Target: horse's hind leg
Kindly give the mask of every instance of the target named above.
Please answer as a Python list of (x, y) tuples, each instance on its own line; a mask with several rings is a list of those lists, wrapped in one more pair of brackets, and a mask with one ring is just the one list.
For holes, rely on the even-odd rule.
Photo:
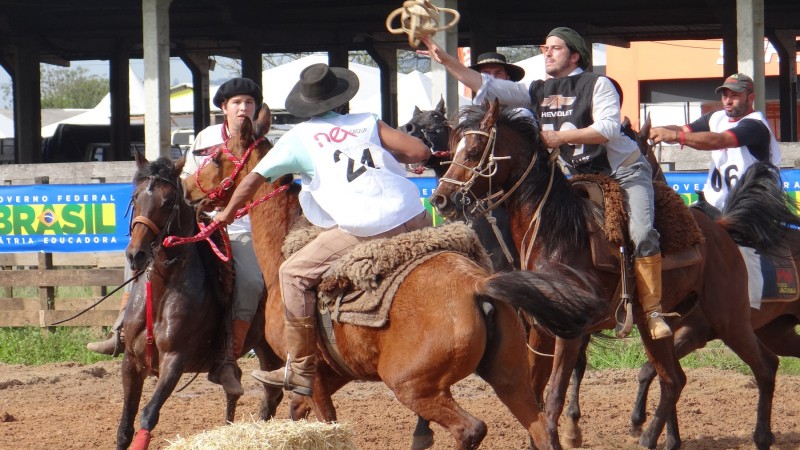
[(145, 375), (139, 372), (136, 368), (137, 365), (135, 361), (131, 361), (131, 357), (127, 353), (122, 361), (121, 374), (123, 386), (123, 410), (117, 432), (117, 449), (127, 449), (132, 441), (134, 432), (134, 422), (140, 403)]
[(517, 334), (523, 331), (515, 313), (507, 308), (497, 308), (495, 334), (487, 344), (487, 348), (476, 372), (490, 384), (499, 398), (529, 433), (536, 448), (549, 449), (561, 449), (556, 433), (555, 441), (548, 428), (549, 421), (535, 400), (536, 396), (531, 382), (529, 365), (520, 363), (525, 360), (528, 350), (523, 335)]
[(774, 441), (774, 437), (771, 429), (771, 412), (775, 386), (776, 373), (778, 365), (778, 359), (776, 355), (768, 350), (755, 336), (748, 324), (740, 326), (736, 330), (732, 329), (724, 338), (720, 332), (721, 338), (751, 369), (756, 380), (759, 393), (757, 412), (756, 426), (753, 437), (756, 447), (760, 450), (769, 448)]
[[(654, 340), (650, 337), (649, 332), (644, 324), (637, 324), (648, 358), (654, 365), (659, 377), (660, 387), (660, 397), (658, 405), (651, 421), (639, 440), (640, 445), (647, 448), (655, 448), (659, 437), (663, 431), (666, 423), (676, 411), (676, 406), (682, 390), (686, 383), (686, 377), (675, 354), (673, 346), (673, 340), (669, 338)], [(667, 443), (673, 445), (667, 450), (674, 450), (681, 445), (679, 435), (667, 436)]]
[[(259, 418), (265, 421), (274, 417), (278, 406), (283, 398), (283, 389), (279, 388), (271, 387), (266, 384), (262, 383), (264, 392), (259, 409)], [(261, 339), (253, 349), (259, 361), (259, 368), (263, 371), (270, 371), (278, 368), (283, 364), (265, 340)]]
[(787, 356), (800, 358), (800, 338), (795, 329), (798, 323), (797, 318), (786, 316), (781, 316), (755, 331), (757, 336), (761, 342), (774, 353), (780, 356)]
[(426, 395), (414, 390), (410, 385), (403, 389), (396, 389), (395, 394), (399, 401), (420, 416), (429, 418), (449, 431), (457, 441), (457, 448), (461, 450), (474, 449), (478, 447), (487, 433), (487, 427), (485, 423), (461, 408), (454, 400), (450, 391), (432, 392)]
[(587, 365), (587, 359), (586, 352), (590, 339), (590, 335), (586, 335), (580, 349), (577, 361), (571, 377), (570, 390), (570, 397), (565, 416), (567, 420), (564, 423), (565, 429), (563, 436), (567, 446), (573, 448), (578, 448), (582, 446), (582, 433), (579, 423), (581, 416), (579, 394), (580, 396), (580, 389)]

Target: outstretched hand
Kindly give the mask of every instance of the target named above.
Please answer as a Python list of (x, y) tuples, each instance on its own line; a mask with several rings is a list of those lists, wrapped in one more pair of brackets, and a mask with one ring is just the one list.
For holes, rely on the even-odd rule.
[(670, 144), (677, 143), (679, 138), (679, 132), (668, 128), (662, 127), (654, 127), (650, 129), (649, 138), (652, 144), (657, 144), (663, 142)]

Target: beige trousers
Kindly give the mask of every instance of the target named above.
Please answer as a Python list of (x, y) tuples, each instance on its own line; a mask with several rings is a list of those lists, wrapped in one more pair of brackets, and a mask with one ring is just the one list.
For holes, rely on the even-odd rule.
[(431, 225), (431, 219), (426, 210), (398, 227), (375, 236), (361, 237), (351, 235), (337, 228), (330, 229), (321, 233), (312, 241), (289, 257), (281, 266), (279, 271), (280, 283), (287, 318), (298, 318), (314, 316), (314, 310), (316, 297), (313, 289), (321, 280), (323, 274), (334, 262), (346, 254), (358, 243), (374, 239), (394, 236), (401, 233), (415, 230)]

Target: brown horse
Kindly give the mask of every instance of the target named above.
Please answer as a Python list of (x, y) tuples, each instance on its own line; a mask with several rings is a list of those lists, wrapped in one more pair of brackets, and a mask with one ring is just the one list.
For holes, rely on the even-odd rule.
[[(333, 328), (340, 359), (347, 367), (345, 371), (332, 357), (327, 348), (321, 346), (311, 403), (318, 418), (329, 422), (337, 419), (330, 395), (352, 379), (384, 382), (404, 405), (419, 415), (440, 424), (455, 437), (457, 449), (477, 448), (487, 431), (485, 424), (462, 409), (453, 398), (449, 387), (475, 371), (491, 385), (499, 397), (528, 431), (536, 445), (545, 445), (544, 415), (535, 402), (529, 379), (524, 329), (517, 313), (518, 308), (558, 335), (571, 336), (591, 318), (603, 313), (592, 295), (570, 284), (560, 284), (555, 277), (524, 271), (492, 275), (462, 254), (446, 252), (432, 257), (410, 272), (399, 288), (392, 303), (387, 324), (377, 329), (334, 322)], [(289, 225), (297, 216), (296, 200), (282, 204), (273, 201), (293, 194), (282, 194), (250, 211), (254, 243), (258, 257), (271, 260), (271, 264), (263, 267), (265, 280), (270, 287), (267, 308), (267, 340), (280, 352), (286, 349), (280, 332), (269, 328), (282, 326), (284, 315), (278, 284), (278, 265), (282, 259), (281, 246)], [(219, 153), (198, 172), (198, 184), (207, 191), (234, 172), (233, 161)], [(257, 145), (234, 181), (238, 182), (270, 148), (263, 142)], [(227, 142), (228, 149), (239, 162), (254, 138)], [(484, 317), (479, 304), (482, 299), (492, 303), (496, 311), (491, 318)], [(200, 189), (191, 189), (188, 197), (196, 202), (206, 198)], [(260, 115), (256, 127), (258, 137), (267, 131)], [(430, 273), (437, 273), (437, 289), (430, 289)], [(257, 196), (266, 194), (273, 186), (265, 185)]]
[[(562, 265), (590, 272), (611, 304), (620, 275), (595, 269), (591, 258), (586, 220), (589, 213), (582, 196), (572, 191), (566, 177), (556, 169), (548, 151), (541, 143), (534, 121), (509, 114), (495, 103), (462, 111), (462, 121), (454, 132), (453, 142), (464, 146), (451, 155), (454, 161), (431, 199), (441, 214), (452, 216), (476, 214), (486, 206), (491, 187), (502, 190), (508, 206), (513, 235), (518, 248), (531, 249), (526, 262), (528, 268), (559, 271)], [(746, 269), (729, 231), (737, 231), (737, 238), (768, 252), (785, 230), (777, 222), (797, 223), (779, 193), (773, 202), (756, 188), (751, 195), (760, 196), (753, 201), (737, 202), (737, 209), (728, 211), (716, 222), (701, 212), (693, 210), (692, 214), (706, 240), (699, 247), (702, 264), (664, 271), (662, 304), (666, 311), (687, 311), (695, 305), (701, 308), (715, 332), (753, 371), (759, 390), (756, 427), (753, 438), (759, 448), (768, 448), (773, 440), (770, 421), (777, 357), (766, 349), (749, 326), (750, 311), (748, 298)], [(653, 448), (666, 423), (668, 449), (680, 447), (676, 404), (686, 379), (674, 351), (672, 339), (652, 340), (645, 329), (641, 336), (648, 357), (658, 373), (661, 384), (660, 400), (652, 421), (639, 440), (646, 448)], [(556, 350), (552, 359), (533, 354), (536, 392), (543, 391), (546, 377), (550, 373), (546, 410), (549, 419), (550, 445), (560, 448), (556, 426), (563, 407), (568, 377), (580, 353), (581, 340), (553, 340), (543, 333), (536, 333), (542, 340), (539, 347)], [(614, 326), (614, 320), (610, 319), (585, 331), (590, 332)], [(532, 243), (529, 234), (535, 226), (539, 231)], [(642, 318), (641, 311), (635, 311), (636, 317)]]
[[(210, 371), (224, 342), (224, 303), (232, 286), (232, 266), (220, 267), (208, 244), (204, 242), (167, 248), (161, 245), (166, 236), (193, 236), (197, 230), (194, 209), (185, 199), (183, 184), (179, 177), (184, 161), (176, 163), (164, 157), (150, 163), (137, 153), (138, 170), (133, 181), (131, 236), (126, 255), (132, 270), (144, 272), (134, 286), (124, 319), (125, 351), (121, 368), (124, 394), (123, 409), (117, 433), (117, 448), (124, 449), (131, 445), (134, 429), (133, 423), (139, 407), (144, 380), (151, 374), (159, 377), (152, 396), (140, 415), (140, 429), (131, 448), (147, 449), (152, 431), (158, 423), (160, 410), (184, 373)], [(255, 350), (263, 368), (273, 367), (281, 362), (268, 347), (263, 336), (263, 315), (257, 313), (243, 348)], [(260, 415), (264, 420), (272, 417), (283, 393), (266, 391), (261, 403)], [(238, 397), (227, 394), (226, 421), (233, 422)], [(150, 280), (152, 300), (148, 309), (145, 280)], [(153, 330), (148, 333), (148, 316)], [(152, 344), (148, 345), (148, 334), (152, 336)]]

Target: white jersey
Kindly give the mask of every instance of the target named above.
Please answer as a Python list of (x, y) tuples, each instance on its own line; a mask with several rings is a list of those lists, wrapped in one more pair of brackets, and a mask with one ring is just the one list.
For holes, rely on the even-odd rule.
[[(746, 170), (757, 160), (746, 147), (729, 148), (711, 151), (711, 165), (703, 191), (707, 201), (714, 206), (721, 210), (724, 205), (729, 191)], [(736, 127), (739, 121), (731, 122), (724, 111), (718, 111), (709, 116), (709, 129), (713, 132), (722, 132)], [(779, 145), (770, 128), (770, 155), (769, 160), (775, 167), (780, 167), (781, 154)], [(759, 120), (769, 128), (769, 124), (763, 114), (757, 110), (741, 118)]]
[(370, 114), (352, 114), (336, 117), (314, 118), (296, 126), (293, 132), (299, 133), (314, 164), (314, 176), (310, 179), (303, 177), (303, 192), (299, 199), (306, 217), (314, 224), (326, 228), (338, 225), (343, 230), (355, 236), (368, 237), (388, 231), (410, 220), (424, 210), (416, 185), (405, 177), (405, 167), (381, 146), (376, 119)]

